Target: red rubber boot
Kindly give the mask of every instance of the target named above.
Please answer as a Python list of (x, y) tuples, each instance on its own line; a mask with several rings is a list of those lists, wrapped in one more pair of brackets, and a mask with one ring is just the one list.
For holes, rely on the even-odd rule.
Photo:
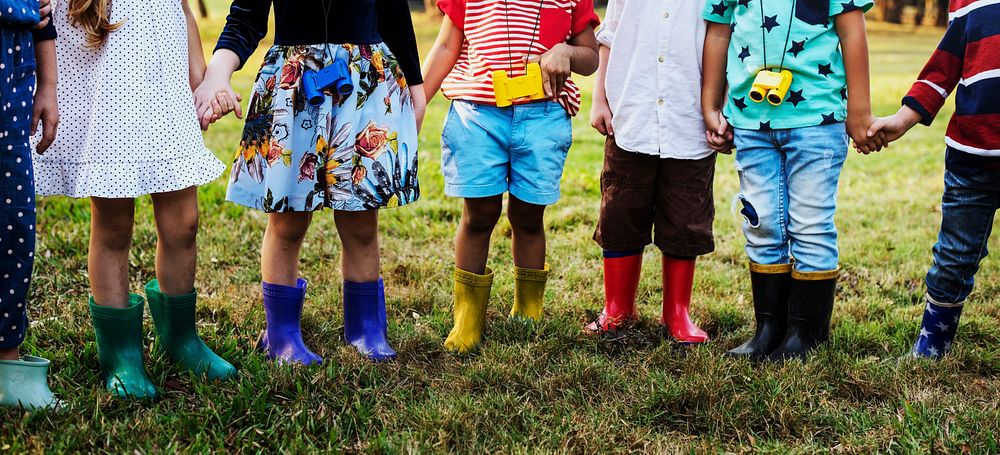
[(671, 258), (664, 255), (663, 260), (663, 308), (661, 323), (667, 327), (672, 337), (678, 342), (685, 344), (695, 344), (707, 342), (709, 338), (706, 332), (697, 327), (689, 318), (689, 309), (692, 297), (693, 283), (696, 261)]
[(621, 257), (604, 257), (604, 282), (606, 301), (605, 307), (599, 316), (597, 321), (592, 322), (583, 329), (587, 332), (594, 334), (615, 330), (625, 322), (635, 319), (635, 304), (637, 288), (641, 273), (642, 253)]

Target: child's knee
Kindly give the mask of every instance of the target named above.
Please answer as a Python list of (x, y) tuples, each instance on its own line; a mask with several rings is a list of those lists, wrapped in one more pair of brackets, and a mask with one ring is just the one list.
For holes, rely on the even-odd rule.
[(346, 245), (365, 247), (377, 245), (378, 241), (378, 231), (376, 226), (358, 226), (353, 228), (339, 229), (341, 241)]
[(284, 244), (299, 244), (303, 242), (309, 227), (309, 223), (298, 219), (276, 217), (272, 217), (269, 222), (265, 235)]
[(166, 243), (179, 246), (184, 245), (195, 245), (199, 225), (199, 216), (196, 207), (194, 210), (173, 214), (168, 222), (162, 223), (157, 226), (158, 230), (159, 240)]
[(502, 204), (478, 204), (476, 205), (467, 205), (464, 213), (462, 222), (465, 228), (474, 232), (480, 233), (492, 231), (500, 218), (502, 210)]
[(521, 234), (538, 235), (544, 233), (544, 223), (542, 213), (531, 213), (508, 211), (508, 219), (514, 231)]

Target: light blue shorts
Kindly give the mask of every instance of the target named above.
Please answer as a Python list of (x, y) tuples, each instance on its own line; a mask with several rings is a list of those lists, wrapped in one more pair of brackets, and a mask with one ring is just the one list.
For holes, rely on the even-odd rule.
[(445, 182), (445, 193), (450, 197), (471, 198), (493, 197), (509, 191), (512, 196), (530, 204), (549, 205), (556, 203), (560, 196), (560, 183), (566, 158), (572, 142), (572, 130), (571, 119), (562, 106), (555, 102), (547, 101), (501, 108), (495, 106), (456, 100), (452, 104), (446, 119), (442, 137), (442, 170)]

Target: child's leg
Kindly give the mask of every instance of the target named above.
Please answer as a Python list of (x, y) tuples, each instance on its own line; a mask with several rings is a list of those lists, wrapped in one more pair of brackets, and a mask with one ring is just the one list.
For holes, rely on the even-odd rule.
[(787, 189), (785, 179), (785, 157), (778, 149), (777, 145), (766, 131), (737, 130), (736, 136), (737, 148), (735, 164), (740, 180), (739, 210), (744, 219), (742, 227), (747, 241), (745, 249), (751, 263), (761, 264), (786, 264), (790, 262), (787, 226), (787, 209), (785, 205)]
[(716, 156), (711, 156), (697, 160), (662, 159), (658, 164), (660, 169), (657, 190), (655, 222), (655, 243), (663, 254), (663, 271), (662, 275), (663, 299), (661, 323), (666, 325), (674, 339), (683, 343), (702, 343), (708, 341), (708, 335), (691, 321), (689, 314), (697, 256), (708, 254), (714, 250), (714, 240), (712, 228), (714, 217), (714, 204), (713, 187)]
[(981, 261), (988, 253), (988, 241), (992, 231), (994, 216), (1000, 202), (1000, 189), (997, 185), (997, 172), (987, 171), (969, 176), (946, 170), (945, 177), (945, 189), (942, 201), (942, 221), (938, 241), (934, 248), (934, 262), (926, 277), (927, 301), (919, 334), (911, 352), (916, 356), (939, 358), (947, 353), (956, 334), (963, 305), (973, 289), (975, 276)]
[(608, 137), (605, 144), (605, 156), (601, 176), (601, 206), (594, 240), (603, 250), (605, 305), (597, 319), (585, 327), (586, 332), (595, 333), (615, 329), (623, 322), (635, 317), (635, 303), (638, 284), (640, 279), (643, 248), (652, 242), (651, 233), (654, 225), (655, 207), (660, 157), (622, 150), (616, 143), (614, 137)]
[(486, 266), (491, 235), (502, 210), (502, 195), (483, 198), (465, 198), (465, 207), (456, 236), (456, 264), (454, 274), (453, 300), (454, 308), (454, 324), (444, 344), (447, 350), (463, 353), (470, 351), (480, 343), (485, 322), (486, 311), (490, 296), (493, 280), (493, 271)]
[[(788, 218), (787, 214), (786, 159), (769, 131), (736, 130), (735, 138), (737, 149), (735, 164), (739, 174), (741, 191), (738, 202), (741, 213), (744, 217), (743, 230), (747, 240), (746, 251), (750, 260), (751, 280), (756, 329), (754, 337), (726, 354), (739, 357), (763, 358), (779, 345), (786, 335), (785, 331), (791, 270), (787, 229)], [(776, 279), (759, 279), (758, 273), (774, 273)], [(788, 279), (781, 279), (782, 274)]]
[[(9, 123), (9, 116), (20, 117), (26, 120), (31, 114), (30, 97), (25, 108), (18, 103), (5, 113), (4, 128), (0, 128), (0, 155), (0, 360), (16, 360), (20, 358), (18, 347), (24, 340), (28, 324), (27, 310), (29, 289), (33, 269), (36, 235), (35, 226), (36, 220), (35, 199), (30, 149), (27, 145), (28, 139), (17, 125)], [(13, 85), (8, 85), (3, 90), (8, 90)]]
[(262, 293), (266, 320), (266, 327), (259, 340), (258, 346), (268, 357), (281, 363), (288, 363), (308, 365), (321, 362), (322, 358), (313, 352), (305, 345), (301, 331), (301, 318), (306, 292), (307, 284), (305, 280), (298, 277), (298, 268), (300, 251), (312, 217), (311, 212), (270, 213), (264, 237), (261, 254)]
[(481, 275), (485, 274), (486, 265), (489, 252), (491, 236), (502, 211), (502, 195), (492, 197), (464, 199), (464, 211), (456, 235), (456, 250), (455, 254), (456, 268), (465, 271)]
[(88, 271), (93, 298), (97, 305), (122, 309), (130, 307), (128, 262), (133, 233), (135, 204), (132, 198), (112, 199), (93, 197), (91, 201), (91, 234), (88, 261)]
[(196, 238), (198, 227), (198, 204), (196, 186), (182, 190), (152, 195), (158, 236), (156, 263), (157, 278), (146, 285), (145, 290), (159, 345), (171, 358), (198, 374), (203, 374), (213, 380), (227, 379), (236, 373), (236, 369), (216, 354), (206, 345), (198, 334), (196, 326), (196, 296), (194, 285), (197, 255)]
[(789, 298), (787, 334), (781, 345), (771, 354), (771, 359), (780, 360), (795, 357), (805, 359), (807, 351), (828, 340), (839, 266), (836, 229), (834, 219), (840, 173), (848, 151), (848, 139), (843, 123), (782, 131), (786, 158), (788, 193), (789, 234), (791, 241), (791, 251), (795, 261)]
[(196, 240), (199, 218), (197, 194), (197, 187), (192, 187), (177, 191), (151, 195), (157, 232), (156, 275), (162, 292), (169, 295), (180, 295), (190, 293), (194, 287), (197, 256)]
[(91, 233), (88, 266), (92, 294), (89, 305), (97, 343), (99, 359), (107, 390), (120, 397), (151, 398), (157, 395), (156, 388), (146, 374), (143, 362), (143, 325), (144, 301), (141, 296), (129, 292), (128, 260), (134, 224), (134, 200), (129, 198), (119, 199), (91, 198)]
[(311, 221), (312, 212), (290, 212), (288, 213), (269, 213), (268, 223), (264, 236), (261, 254), (261, 274), (264, 282), (285, 286), (296, 286), (297, 281), (300, 250)]
[(515, 107), (511, 128), (509, 191), (510, 195), (509, 216), (514, 233), (514, 250), (515, 300), (511, 315), (540, 320), (545, 287), (550, 271), (545, 259), (544, 207), (557, 203), (561, 194), (560, 184), (567, 155), (572, 142), (572, 127), (570, 118), (559, 103), (548, 101)]
[(509, 199), (508, 218), (512, 227), (515, 287), (514, 303), (510, 316), (530, 318), (536, 321), (541, 320), (545, 287), (549, 274), (549, 268), (546, 262), (546, 245), (544, 221), (545, 206), (533, 204), (522, 201), (512, 194)]
[(363, 355), (374, 361), (382, 361), (394, 359), (397, 352), (388, 344), (384, 285), (380, 277), (380, 258), (378, 228), (378, 209), (360, 212), (335, 211), (335, 219), (342, 243), (342, 273), (344, 280), (344, 336), (346, 341), (353, 346)]
[(543, 269), (545, 265), (546, 251), (546, 242), (544, 222), (544, 213), (547, 206), (531, 204), (523, 201), (511, 195), (508, 206), (508, 218), (512, 228), (512, 247), (514, 263), (517, 267), (535, 269)]
[(837, 243), (837, 231), (834, 220), (840, 173), (848, 152), (848, 140), (842, 124), (837, 124), (790, 130), (788, 142), (784, 147), (787, 158), (788, 205), (789, 221), (788, 231), (791, 241), (791, 251), (795, 261), (795, 270), (803, 273), (835, 271), (838, 267), (839, 253)]
[(349, 282), (361, 283), (378, 281), (380, 274), (380, 257), (378, 231), (378, 210), (373, 210), (359, 212), (343, 211), (335, 211), (334, 215), (337, 228), (342, 244), (342, 264), (341, 268), (343, 279)]

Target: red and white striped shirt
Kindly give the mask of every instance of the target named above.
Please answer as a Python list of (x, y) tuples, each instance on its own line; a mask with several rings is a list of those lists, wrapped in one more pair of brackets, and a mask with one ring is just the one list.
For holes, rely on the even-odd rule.
[[(442, 83), (441, 92), (450, 100), (458, 99), (485, 104), (496, 104), (492, 81), (492, 71), (505, 70), (512, 77), (525, 75), (525, 57), (539, 56), (557, 44), (599, 24), (599, 19), (594, 11), (593, 0), (439, 0), (437, 5), (464, 34), (465, 38), (460, 56), (454, 68)], [(557, 100), (571, 116), (580, 110), (580, 90), (572, 80), (567, 80)], [(516, 100), (515, 104), (530, 103), (529, 99)]]

